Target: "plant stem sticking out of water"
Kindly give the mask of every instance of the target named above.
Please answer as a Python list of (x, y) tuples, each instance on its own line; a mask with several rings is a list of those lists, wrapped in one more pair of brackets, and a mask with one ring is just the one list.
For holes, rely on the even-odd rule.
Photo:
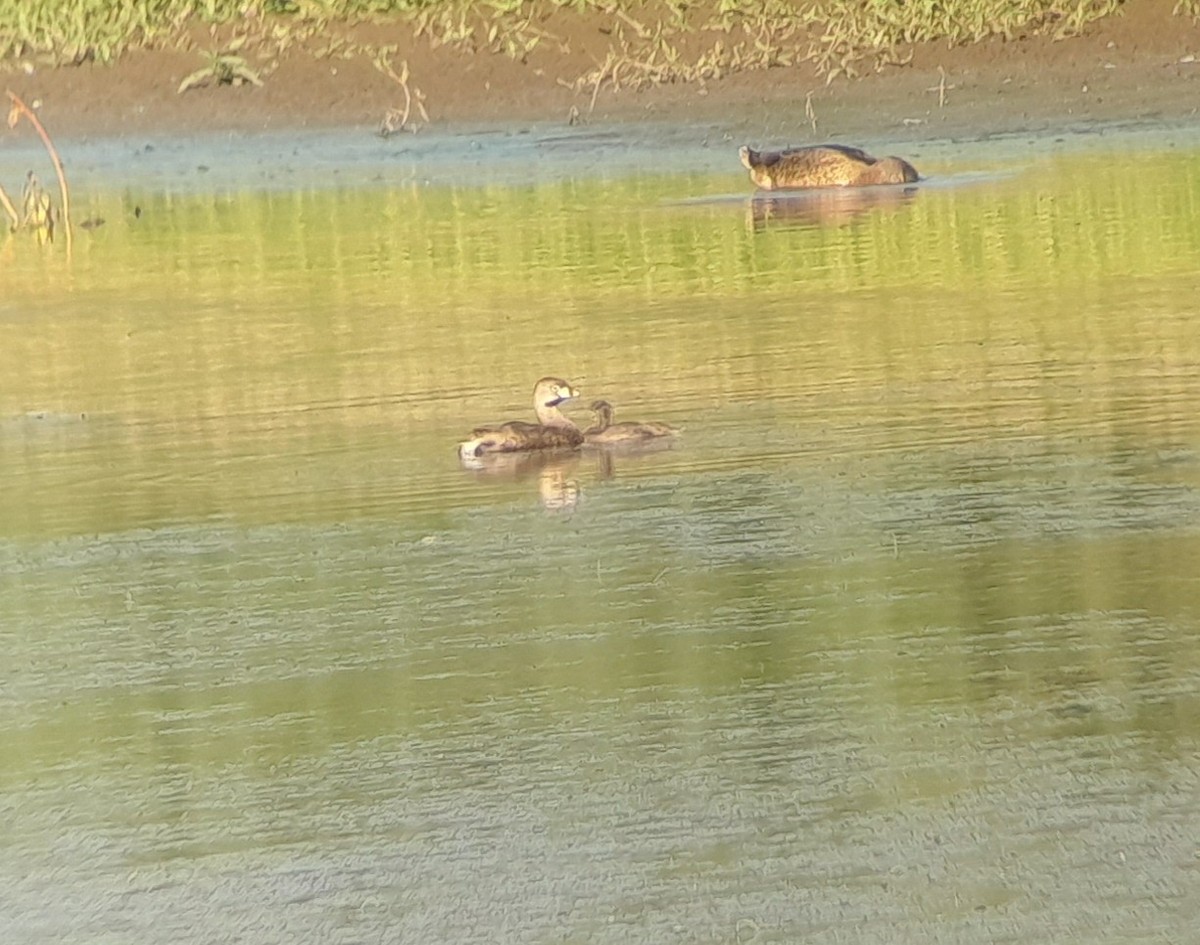
[[(62, 161), (49, 135), (35, 113), (10, 89), (7, 93), (11, 103), (8, 119), (8, 128), (14, 128), (23, 117), (34, 127), (50, 157), (58, 179), (61, 202), (61, 216), (69, 254), (71, 247), (70, 208), (69, 191)], [(35, 176), (30, 171), (23, 189), (22, 200), (25, 217), (20, 221), (10, 199), (0, 189), (0, 195), (6, 211), (12, 220), (14, 230), (20, 225), (34, 225), (43, 241), (52, 239), (54, 216), (49, 197), (38, 184)]]
[(41, 186), (35, 174), (29, 170), (22, 192), (22, 214), (21, 225), (33, 230), (37, 235), (40, 243), (52, 242), (54, 232), (54, 217), (51, 199)]
[(6, 191), (0, 185), (0, 203), (10, 220), (9, 232), (15, 232), (19, 227), (20, 223), (20, 219), (14, 206)]

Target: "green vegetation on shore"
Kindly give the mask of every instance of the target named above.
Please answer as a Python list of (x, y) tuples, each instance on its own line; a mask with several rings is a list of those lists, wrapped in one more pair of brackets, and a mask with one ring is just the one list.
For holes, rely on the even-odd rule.
[[(826, 78), (853, 74), (905, 59), (908, 44), (934, 40), (967, 44), (990, 36), (1073, 35), (1091, 21), (1116, 12), (1121, 0), (806, 0), (706, 0), (694, 5), (682, 0), (481, 0), (124, 0), (0, 0), (0, 64), (28, 57), (60, 64), (91, 60), (110, 61), (135, 48), (203, 46), (211, 29), (222, 40), (235, 36), (267, 61), (318, 35), (324, 39), (363, 21), (402, 20), (429, 43), (527, 58), (539, 45), (565, 42), (557, 33), (571, 16), (599, 20), (610, 41), (606, 59), (590, 74), (572, 78), (581, 85), (645, 85), (660, 82), (714, 78), (735, 71), (811, 61)], [(1199, 0), (1180, 0), (1180, 13)]]

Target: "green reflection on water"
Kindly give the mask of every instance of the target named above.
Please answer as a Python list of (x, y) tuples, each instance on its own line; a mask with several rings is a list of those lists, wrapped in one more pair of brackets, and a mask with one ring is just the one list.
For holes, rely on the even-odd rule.
[[(191, 487), (216, 461), (262, 476), (267, 492), (288, 491), (285, 471), (269, 468), (269, 457), (301, 452), (311, 462), (390, 436), (431, 464), (466, 426), (498, 410), (522, 410), (531, 377), (550, 370), (583, 379), (585, 388), (681, 416), (768, 397), (797, 417), (796, 393), (807, 391), (821, 398), (805, 412), (861, 411), (863, 397), (882, 396), (872, 409), (886, 415), (910, 396), (981, 401), (997, 413), (1028, 391), (1071, 423), (1095, 423), (1093, 403), (1058, 404), (1064, 362), (1110, 375), (1089, 396), (1115, 396), (1112, 382), (1184, 384), (1197, 349), (1187, 320), (1149, 311), (1188, 292), (1200, 245), (1194, 155), (1066, 156), (993, 179), (939, 180), (897, 205), (802, 202), (800, 219), (774, 211), (756, 230), (746, 201), (680, 202), (729, 191), (730, 178), (654, 176), (516, 187), (319, 190), (184, 197), (156, 194), (97, 195), (87, 212), (110, 222), (80, 239), (73, 265), (10, 240), (5, 317), (0, 324), (1, 416), (37, 411), (90, 420), (83, 428), (27, 435), (28, 421), (10, 435), (34, 448), (95, 449), (99, 468), (143, 467), (132, 492), (152, 495), (164, 475), (182, 500), (150, 516), (152, 521), (218, 511)], [(248, 497), (222, 493), (221, 511), (245, 511)], [(38, 490), (63, 506), (60, 482)], [(1143, 358), (1157, 359), (1164, 377), (1148, 377)], [(37, 508), (37, 497), (20, 496), (20, 508)], [(843, 225), (813, 226), (814, 215)], [(925, 389), (900, 390), (901, 378)]]
[[(663, 813), (672, 851), (641, 849), (644, 861), (687, 880), (740, 853), (767, 871), (791, 860), (767, 840), (834, 823), (816, 854), (869, 873), (844, 840), (911, 802), (928, 803), (939, 824), (961, 804), (990, 815), (989, 785), (1013, 783), (1015, 811), (1071, 792), (1061, 772), (1084, 772), (1109, 791), (1192, 758), (1197, 728), (1200, 469), (1200, 341), (1192, 312), (1200, 241), (1195, 154), (1064, 155), (988, 176), (934, 177), (915, 194), (750, 203), (733, 176), (640, 176), (517, 187), (408, 187), (180, 196), (136, 192), (95, 195), (86, 212), (109, 222), (77, 241), (74, 261), (8, 241), (0, 306), (0, 587), (8, 630), (0, 782), (31, 815), (14, 842), (37, 848), (67, 796), (79, 824), (121, 835), (138, 863), (308, 843), (323, 852), (369, 841), (377, 819), (401, 841), (430, 835), (437, 810), (487, 808), (499, 822), (521, 824), (521, 792), (585, 798), (561, 816), (582, 829)], [(576, 457), (490, 476), (459, 469), (453, 443), (475, 423), (525, 413), (532, 380), (556, 372), (616, 401), (620, 416), (668, 419), (686, 428), (677, 449), (648, 456)], [(746, 834), (730, 840), (716, 815), (686, 801), (712, 795)], [(570, 485), (582, 498), (562, 515), (538, 507)], [(1047, 861), (1051, 875), (1092, 861), (1090, 851)], [(570, 875), (556, 848), (534, 851)], [(484, 864), (504, 874), (509, 850)]]

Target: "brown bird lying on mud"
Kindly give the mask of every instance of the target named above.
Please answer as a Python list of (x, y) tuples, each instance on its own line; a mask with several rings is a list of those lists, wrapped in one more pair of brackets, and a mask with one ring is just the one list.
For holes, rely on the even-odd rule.
[(572, 420), (559, 410), (559, 406), (580, 394), (564, 380), (553, 377), (544, 377), (537, 382), (534, 389), (534, 408), (538, 423), (511, 421), (492, 427), (479, 427), (473, 431), (472, 438), (460, 444), (459, 453), (463, 459), (475, 458), (488, 453), (503, 453), (561, 448), (577, 448), (583, 443), (583, 434)]
[(844, 187), (917, 182), (920, 176), (911, 164), (897, 157), (876, 158), (857, 148), (832, 144), (761, 153), (743, 145), (738, 152), (742, 162), (750, 172), (751, 181), (758, 187), (767, 190), (821, 187)]
[(622, 444), (642, 443), (659, 438), (677, 435), (679, 431), (668, 424), (657, 422), (626, 422), (612, 423), (613, 408), (607, 401), (597, 400), (590, 406), (596, 416), (596, 423), (583, 432), (585, 444), (603, 446)]

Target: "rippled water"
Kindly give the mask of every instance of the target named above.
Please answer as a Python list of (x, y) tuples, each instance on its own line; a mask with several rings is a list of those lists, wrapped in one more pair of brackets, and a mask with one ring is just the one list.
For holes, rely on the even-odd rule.
[[(908, 153), (930, 179), (915, 191), (751, 200), (731, 146), (675, 139), (669, 168), (638, 133), (541, 132), (330, 145), (287, 161), (231, 159), (219, 142), (188, 149), (97, 147), (82, 163), (75, 215), (106, 222), (48, 250), (20, 236), (0, 243), (0, 812), (0, 938), (16, 942), (1182, 942), (1200, 922), (1200, 345), (1194, 309), (1200, 270), (1200, 142), (1120, 135), (1032, 147), (938, 143)], [(674, 448), (641, 455), (582, 453), (463, 470), (453, 447), (476, 423), (527, 415), (532, 381), (552, 372), (616, 403), (619, 418), (661, 419), (685, 428)]]

